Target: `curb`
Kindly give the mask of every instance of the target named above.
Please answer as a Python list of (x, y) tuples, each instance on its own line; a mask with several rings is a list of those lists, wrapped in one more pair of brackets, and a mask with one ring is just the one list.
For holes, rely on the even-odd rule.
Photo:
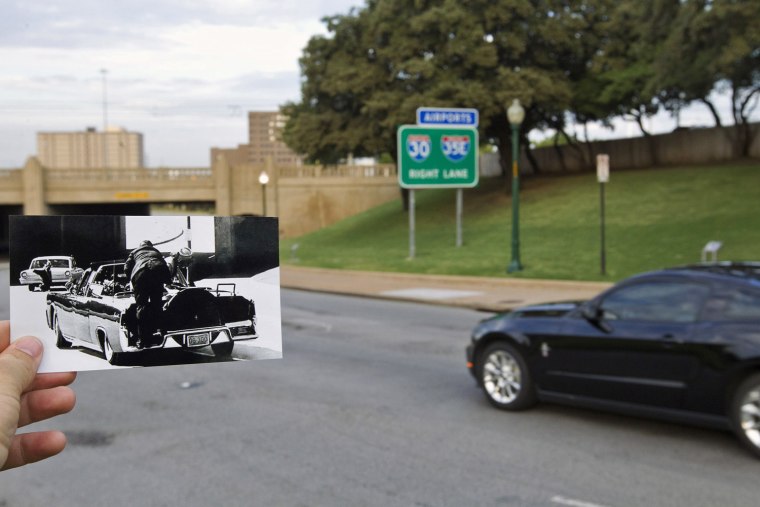
[[(483, 277), (387, 272), (377, 272), (281, 265), (281, 287), (312, 292), (344, 295), (367, 298), (465, 308), (485, 312), (503, 312), (535, 302), (516, 299), (502, 300), (498, 295), (527, 291), (534, 293), (538, 291), (565, 293), (572, 292), (583, 292), (584, 296), (557, 297), (553, 299), (585, 299), (588, 294), (597, 294), (611, 287), (613, 283), (556, 280), (508, 279)], [(455, 289), (482, 292), (482, 297), (454, 297), (443, 299), (430, 299), (399, 294), (389, 294), (395, 290), (416, 287)], [(350, 283), (355, 279), (358, 283)]]

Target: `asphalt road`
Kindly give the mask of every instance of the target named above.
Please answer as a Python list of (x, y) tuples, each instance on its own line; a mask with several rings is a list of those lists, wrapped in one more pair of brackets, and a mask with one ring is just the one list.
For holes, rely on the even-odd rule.
[[(287, 291), (281, 294), (285, 359), (82, 373), (75, 385), (79, 401), (75, 412), (43, 426), (63, 428), (71, 444), (58, 458), (0, 474), (0, 506), (175, 505), (527, 506), (757, 506), (760, 491), (757, 479), (760, 463), (742, 450), (730, 434), (546, 404), (524, 413), (503, 413), (490, 408), (465, 369), (463, 349), (470, 329), (483, 315), (467, 310)], [(7, 316), (6, 290), (1, 289), (0, 317)]]

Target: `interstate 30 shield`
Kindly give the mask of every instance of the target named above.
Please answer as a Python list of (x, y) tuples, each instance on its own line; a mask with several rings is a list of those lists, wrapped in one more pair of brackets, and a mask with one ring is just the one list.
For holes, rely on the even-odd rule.
[(451, 135), (441, 136), (441, 150), (447, 159), (452, 162), (460, 162), (466, 157), (470, 149), (470, 140), (468, 136)]
[(409, 135), (406, 144), (406, 148), (410, 158), (416, 162), (422, 162), (428, 158), (431, 152), (432, 146), (430, 136), (426, 135)]

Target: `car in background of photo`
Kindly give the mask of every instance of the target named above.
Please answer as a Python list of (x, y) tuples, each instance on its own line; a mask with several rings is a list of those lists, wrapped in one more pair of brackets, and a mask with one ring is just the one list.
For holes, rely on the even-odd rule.
[(482, 321), (474, 330), (466, 351), (468, 367), (491, 405), (504, 410), (523, 410), (540, 401), (564, 403), (733, 430), (746, 448), (760, 458), (760, 263), (727, 262), (686, 266), (637, 275), (621, 282), (588, 302), (560, 302), (523, 307)]
[(30, 264), (30, 268), (21, 271), (19, 278), (20, 284), (27, 286), (30, 291), (43, 287), (43, 279), (34, 271), (44, 269), (47, 263), (50, 262), (51, 286), (62, 287), (66, 285), (72, 278), (76, 278), (84, 271), (77, 266), (74, 257), (70, 256), (41, 256), (33, 259)]
[(214, 288), (196, 287), (187, 281), (181, 269), (174, 269), (172, 280), (166, 287), (158, 341), (147, 345), (139, 340), (135, 297), (124, 269), (124, 262), (96, 263), (86, 270), (78, 283), (71, 286), (68, 292), (49, 293), (47, 297), (46, 318), (48, 327), (54, 331), (58, 349), (80, 347), (99, 351), (109, 363), (116, 365), (138, 362), (142, 351), (160, 349), (180, 349), (193, 352), (210, 349), (216, 357), (229, 358), (237, 341), (258, 339), (256, 327), (257, 320), (254, 302), (236, 293), (236, 283), (220, 283)]

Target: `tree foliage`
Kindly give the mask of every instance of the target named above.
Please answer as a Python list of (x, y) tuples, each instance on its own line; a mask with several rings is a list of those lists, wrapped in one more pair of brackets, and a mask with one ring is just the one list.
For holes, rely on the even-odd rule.
[(728, 89), (733, 96), (735, 122), (746, 122), (758, 91), (759, 30), (753, 30), (753, 20), (760, 19), (760, 3), (730, 0), (419, 0), (372, 0), (345, 15), (324, 18), (329, 35), (312, 37), (301, 55), (302, 100), (282, 106), (289, 118), (284, 137), (291, 147), (322, 163), (332, 163), (348, 155), (365, 156), (396, 155), (396, 131), (399, 125), (413, 123), (417, 106), (474, 107), (480, 111), (480, 138), (498, 146), (505, 170), (511, 157), (510, 132), (505, 109), (518, 97), (527, 111), (520, 132), (525, 147), (528, 131), (550, 128), (573, 140), (565, 131), (571, 122), (610, 121), (617, 116), (635, 117), (644, 131), (642, 119), (663, 107), (674, 110), (694, 100), (709, 103), (710, 91)]
[(648, 88), (654, 92), (669, 99), (681, 104), (696, 101), (703, 103), (708, 107), (717, 125), (721, 125), (722, 121), (710, 96), (713, 91), (726, 92), (731, 98), (733, 123), (737, 126), (736, 149), (738, 155), (744, 156), (748, 154), (751, 137), (749, 118), (760, 94), (760, 30), (757, 26), (757, 21), (760, 17), (760, 2), (741, 0), (690, 0), (678, 3), (679, 8), (669, 31), (663, 39), (662, 46), (653, 64), (653, 75)]

